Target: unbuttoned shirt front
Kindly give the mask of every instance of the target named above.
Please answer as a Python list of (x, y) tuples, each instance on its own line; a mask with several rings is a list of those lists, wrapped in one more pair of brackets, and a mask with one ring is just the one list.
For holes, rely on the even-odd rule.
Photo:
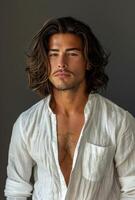
[[(8, 176), (6, 181), (5, 194), (8, 200), (26, 200), (32, 193), (32, 199), (35, 200), (135, 200), (135, 119), (131, 114), (104, 97), (96, 93), (91, 93), (85, 106), (84, 111), (85, 121), (81, 131), (77, 145), (75, 149), (69, 183), (67, 186), (59, 164), (58, 157), (57, 124), (56, 116), (52, 111), (49, 105), (51, 96), (44, 98), (20, 115), (14, 125), (9, 150), (8, 163), (7, 172)], [(32, 167), (34, 170), (34, 187), (30, 182)]]

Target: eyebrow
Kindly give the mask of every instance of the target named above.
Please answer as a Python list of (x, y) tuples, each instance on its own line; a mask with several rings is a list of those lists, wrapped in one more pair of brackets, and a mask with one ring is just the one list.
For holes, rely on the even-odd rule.
[[(81, 51), (81, 49), (79, 48), (69, 48), (65, 50), (67, 51), (65, 52), (72, 51)], [(51, 51), (55, 52), (59, 52), (59, 49), (49, 49), (49, 53)]]

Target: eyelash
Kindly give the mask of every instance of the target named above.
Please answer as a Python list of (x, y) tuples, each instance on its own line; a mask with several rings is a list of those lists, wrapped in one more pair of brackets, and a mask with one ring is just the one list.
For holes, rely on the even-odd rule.
[(49, 57), (53, 56), (57, 56), (59, 54), (49, 54)]
[[(48, 57), (57, 56), (60, 54), (53, 53), (48, 55), (50, 56)], [(76, 53), (69, 53), (66, 55), (77, 56), (79, 55)]]
[(79, 54), (73, 53), (68, 53), (72, 56), (77, 56)]

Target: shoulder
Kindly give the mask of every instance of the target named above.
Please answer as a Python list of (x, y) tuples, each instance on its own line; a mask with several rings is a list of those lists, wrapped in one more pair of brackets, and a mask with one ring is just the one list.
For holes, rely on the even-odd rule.
[(135, 119), (133, 115), (128, 111), (118, 105), (107, 98), (99, 94), (95, 94), (97, 105), (99, 108), (99, 109), (104, 116), (104, 118), (108, 124), (110, 124), (116, 128), (115, 130), (121, 130), (121, 131), (123, 134), (126, 130), (131, 129), (129, 130), (134, 129), (135, 131)]
[(97, 105), (99, 106), (100, 110), (107, 114), (111, 115), (115, 115), (116, 117), (116, 115), (123, 118), (123, 115), (125, 115), (127, 111), (128, 110), (126, 110), (120, 106), (109, 99), (99, 94), (95, 94)]
[(47, 107), (48, 97), (45, 98), (39, 101), (26, 110), (20, 114), (16, 121), (14, 125), (15, 126), (16, 124), (20, 126), (21, 128), (22, 129), (27, 131), (28, 129), (33, 127), (33, 128), (39, 125), (40, 122), (42, 117), (43, 117), (43, 115), (47, 114), (48, 110)]

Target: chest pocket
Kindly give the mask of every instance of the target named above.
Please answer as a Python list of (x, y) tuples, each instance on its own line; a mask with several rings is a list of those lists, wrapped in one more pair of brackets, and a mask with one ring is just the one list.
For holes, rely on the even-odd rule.
[(87, 142), (84, 149), (83, 159), (82, 166), (82, 173), (84, 177), (85, 178), (91, 181), (98, 181), (102, 180), (103, 176), (105, 175), (106, 169), (110, 166), (111, 162), (113, 159), (113, 153), (114, 147), (112, 146), (104, 147), (95, 145)]

